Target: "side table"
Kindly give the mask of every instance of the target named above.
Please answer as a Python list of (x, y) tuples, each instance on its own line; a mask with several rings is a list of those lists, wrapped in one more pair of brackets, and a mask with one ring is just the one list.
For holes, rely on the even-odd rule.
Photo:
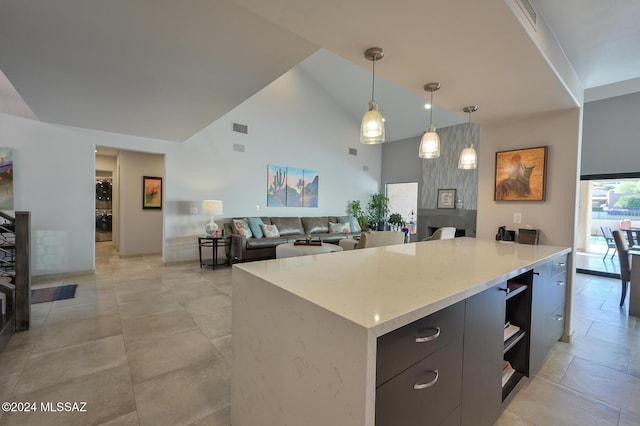
[[(218, 263), (218, 248), (230, 246), (231, 242), (231, 238), (227, 236), (210, 236), (198, 236), (198, 244), (200, 267), (205, 266), (211, 266), (215, 270), (218, 265), (230, 265), (230, 261), (229, 256), (226, 256), (226, 261), (223, 263)], [(202, 263), (202, 247), (208, 248), (212, 248), (212, 265)]]

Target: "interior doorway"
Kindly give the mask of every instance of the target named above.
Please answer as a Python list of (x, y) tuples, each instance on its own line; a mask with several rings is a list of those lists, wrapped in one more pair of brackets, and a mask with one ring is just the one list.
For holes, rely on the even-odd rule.
[[(165, 158), (163, 154), (99, 147), (96, 147), (96, 184), (100, 183), (100, 187), (96, 186), (96, 193), (101, 193), (102, 199), (96, 195), (96, 220), (95, 247), (109, 245), (122, 257), (163, 254), (164, 202), (160, 195), (160, 207), (149, 208), (145, 203), (144, 179), (155, 178), (164, 185)], [(109, 179), (111, 192), (110, 209), (104, 194), (109, 192)], [(109, 241), (109, 227), (111, 240)]]

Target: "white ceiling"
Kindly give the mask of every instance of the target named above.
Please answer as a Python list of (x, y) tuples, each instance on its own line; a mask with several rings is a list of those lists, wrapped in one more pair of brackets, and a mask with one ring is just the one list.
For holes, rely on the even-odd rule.
[(640, 2), (636, 0), (618, 0), (614, 2), (598, 0), (533, 0), (544, 19), (551, 28), (586, 89), (637, 79), (640, 75)]
[[(319, 84), (358, 124), (371, 94), (371, 62), (364, 60), (363, 51), (370, 46), (383, 46), (386, 56), (376, 64), (376, 98), (386, 119), (387, 140), (397, 140), (419, 135), (428, 122), (423, 84), (437, 80), (443, 87), (435, 95), (434, 122), (439, 128), (467, 120), (461, 108), (474, 103), (480, 107), (471, 119), (478, 124), (575, 106), (575, 101), (514, 15), (508, 0), (477, 1), (355, 0), (182, 0), (120, 0), (79, 2), (71, 0), (0, 0), (0, 69), (9, 80), (4, 82), (0, 74), (0, 112), (36, 117), (46, 122), (182, 142), (244, 101), (301, 61), (300, 68)], [(558, 39), (587, 92), (586, 99), (640, 91), (640, 1), (618, 0), (614, 3), (591, 0), (534, 0), (537, 8)], [(16, 98), (25, 100), (19, 112), (15, 108)]]

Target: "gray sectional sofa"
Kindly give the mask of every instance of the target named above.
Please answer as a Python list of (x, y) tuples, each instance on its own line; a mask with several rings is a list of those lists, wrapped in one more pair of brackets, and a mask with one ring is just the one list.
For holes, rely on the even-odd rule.
[[(342, 239), (361, 235), (361, 231), (354, 218), (344, 216), (321, 216), (317, 217), (275, 217), (241, 218), (232, 219), (232, 222), (225, 222), (225, 233), (231, 237), (230, 254), (231, 262), (242, 262), (250, 260), (269, 259), (275, 258), (276, 246), (280, 244), (305, 239), (308, 234), (315, 240), (319, 239), (323, 242), (337, 244)], [(250, 238), (242, 235), (233, 221), (243, 219), (254, 222), (250, 229), (254, 231), (258, 229), (254, 223), (259, 219), (266, 225), (276, 225), (280, 235), (279, 237), (271, 238), (265, 237), (262, 232), (253, 232)], [(349, 232), (331, 232), (331, 228), (340, 223), (346, 223), (350, 223)]]

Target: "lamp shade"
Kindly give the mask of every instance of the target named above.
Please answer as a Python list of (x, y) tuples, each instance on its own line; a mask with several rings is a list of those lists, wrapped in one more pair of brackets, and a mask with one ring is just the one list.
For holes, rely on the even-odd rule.
[(438, 158), (440, 155), (440, 140), (434, 125), (430, 124), (427, 129), (427, 132), (423, 135), (420, 143), (419, 152), (419, 158), (429, 159)]
[(369, 104), (369, 110), (364, 114), (361, 126), (360, 141), (363, 144), (376, 144), (383, 143), (385, 139), (385, 133), (383, 117), (377, 108), (377, 103), (372, 101)]
[(460, 169), (469, 170), (477, 168), (477, 154), (475, 149), (471, 146), (467, 146), (461, 153), (459, 159), (458, 168)]
[(219, 215), (223, 214), (223, 202), (220, 200), (204, 200), (202, 203), (202, 213), (210, 216)]

